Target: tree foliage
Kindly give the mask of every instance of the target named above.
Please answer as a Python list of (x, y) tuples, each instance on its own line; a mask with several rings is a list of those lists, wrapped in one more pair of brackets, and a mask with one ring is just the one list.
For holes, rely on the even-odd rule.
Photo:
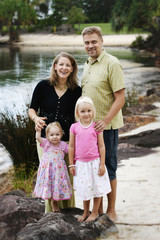
[[(92, 22), (108, 22), (110, 18), (112, 8), (116, 0), (69, 0), (52, 0), (52, 4), (53, 14), (52, 19), (53, 17), (54, 22), (56, 25), (60, 25), (63, 21), (64, 19), (68, 19), (68, 17), (70, 22), (71, 17), (73, 20), (73, 16), (68, 16), (74, 12), (70, 10), (74, 7), (83, 9), (83, 15), (87, 17), (86, 18), (85, 21)], [(84, 18), (81, 17), (80, 18), (83, 22)]]
[(110, 20), (111, 14), (112, 9), (116, 1), (117, 0), (82, 0), (82, 4), (84, 12), (87, 17), (89, 22), (94, 22), (92, 23), (100, 22), (98, 23), (107, 22)]
[(151, 33), (148, 40), (146, 41), (150, 41), (150, 46), (152, 47), (160, 45), (160, 1), (154, 0), (140, 0), (142, 1), (136, 0), (117, 0), (112, 13), (112, 26), (114, 30), (118, 32), (119, 31), (125, 26), (127, 27), (128, 31), (130, 31), (134, 28), (140, 28)]
[(87, 18), (84, 14), (83, 11), (84, 10), (75, 6), (73, 6), (70, 10), (68, 14), (68, 22), (72, 24), (72, 25), (77, 24), (84, 23)]
[(34, 4), (28, 1), (18, 0), (1, 0), (0, 3), (0, 16), (1, 26), (4, 25), (8, 27), (9, 31), (10, 41), (18, 40), (19, 26), (21, 25), (28, 24), (28, 25), (33, 23), (36, 19), (36, 13), (34, 9), (32, 4)]

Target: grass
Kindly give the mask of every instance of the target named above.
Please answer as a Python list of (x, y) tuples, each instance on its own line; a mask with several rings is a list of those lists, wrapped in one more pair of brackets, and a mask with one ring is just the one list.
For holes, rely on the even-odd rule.
[[(118, 33), (116, 32), (114, 32), (111, 27), (111, 23), (86, 23), (84, 24), (80, 24), (80, 31), (78, 30), (79, 28), (78, 24), (75, 24), (74, 27), (75, 28), (77, 33), (80, 34), (82, 30), (86, 27), (91, 26), (97, 26), (101, 27), (103, 35), (114, 35)], [(126, 27), (124, 27), (123, 30), (122, 30), (117, 34), (123, 34), (144, 33), (141, 29), (135, 29), (131, 32), (128, 32)]]
[(12, 173), (12, 182), (14, 189), (19, 189), (23, 191), (28, 195), (26, 196), (31, 196), (33, 191), (34, 185), (33, 187), (34, 183), (36, 174), (35, 172), (35, 168), (33, 166), (33, 169), (29, 171), (31, 172), (28, 174), (26, 174), (25, 164), (24, 166), (23, 164), (18, 168), (14, 168), (14, 171)]
[[(148, 33), (146, 32), (145, 32), (141, 29), (137, 29), (136, 27), (133, 31), (129, 32), (128, 32), (126, 27), (125, 27), (119, 32), (118, 33), (112, 30), (111, 23), (83, 23), (85, 24), (80, 24), (80, 30), (79, 28), (79, 24), (74, 24), (74, 29), (75, 29), (77, 34), (81, 34), (82, 30), (86, 27), (91, 26), (97, 26), (101, 27), (103, 35), (107, 35), (124, 34), (128, 34), (139, 33), (137, 34), (143, 33)], [(4, 33), (6, 33), (8, 31), (8, 27), (7, 26), (3, 26), (2, 28)], [(24, 29), (28, 29), (28, 26), (25, 26), (26, 27), (24, 28), (24, 26), (22, 26), (19, 28)], [(35, 31), (36, 29), (36, 25), (34, 29)]]

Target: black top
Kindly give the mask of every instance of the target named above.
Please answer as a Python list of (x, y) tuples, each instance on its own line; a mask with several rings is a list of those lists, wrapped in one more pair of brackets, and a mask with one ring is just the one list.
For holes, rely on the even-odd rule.
[[(65, 135), (64, 133), (63, 140), (68, 142), (69, 138), (69, 129), (72, 123), (74, 123), (74, 112), (75, 104), (77, 100), (81, 95), (82, 90), (79, 86), (74, 89), (75, 90), (67, 89), (66, 92), (60, 97), (58, 96), (54, 88), (54, 86), (50, 85), (49, 81), (47, 80), (41, 80), (37, 85), (34, 90), (31, 102), (30, 108), (32, 108), (37, 112), (39, 109), (39, 116), (42, 117), (47, 117), (46, 123), (47, 125), (51, 122), (57, 121), (61, 124), (62, 130), (63, 128)], [(42, 131), (42, 138), (43, 136), (44, 138), (45, 134), (44, 128)]]

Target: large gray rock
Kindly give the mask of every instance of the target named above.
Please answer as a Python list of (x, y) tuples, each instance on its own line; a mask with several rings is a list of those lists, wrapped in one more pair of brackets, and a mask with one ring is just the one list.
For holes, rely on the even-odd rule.
[[(105, 236), (109, 233), (118, 231), (114, 223), (108, 218), (107, 214), (102, 215), (95, 221), (91, 223), (79, 223), (77, 220), (77, 216), (82, 214), (83, 210), (76, 208), (69, 208), (61, 210), (61, 213), (50, 213), (44, 214), (44, 203), (41, 199), (28, 197), (24, 196), (23, 193), (18, 191), (17, 193), (13, 192), (6, 195), (0, 195), (0, 240), (61, 240), (59, 239), (68, 240), (82, 240), (91, 240), (101, 236)], [(16, 194), (20, 196), (16, 196)]]
[(130, 135), (122, 137), (120, 137), (119, 142), (120, 143), (125, 143), (138, 146), (138, 147), (149, 148), (159, 147), (160, 145), (160, 128), (155, 130), (150, 130), (139, 133), (134, 135)]
[(107, 214), (105, 214), (99, 218), (99, 219), (92, 223), (79, 223), (77, 220), (77, 216), (81, 214), (82, 214), (82, 210), (75, 208), (65, 209), (69, 212), (66, 212), (64, 209), (62, 213), (48, 213), (40, 220), (37, 223), (29, 224), (18, 233), (17, 236), (16, 240), (51, 240), (49, 239), (56, 240), (92, 240), (97, 238), (98, 237), (103, 236), (107, 237), (107, 234), (113, 232), (117, 232), (117, 229), (113, 222), (108, 218)]
[[(43, 216), (44, 212), (44, 202), (43, 202), (39, 199), (28, 197), (12, 195), (6, 194), (8, 195), (0, 195), (0, 240), (14, 240), (17, 233), (29, 223), (32, 222), (32, 223), (37, 221)], [(22, 194), (17, 191), (16, 194)], [(13, 194), (15, 194), (14, 191)]]

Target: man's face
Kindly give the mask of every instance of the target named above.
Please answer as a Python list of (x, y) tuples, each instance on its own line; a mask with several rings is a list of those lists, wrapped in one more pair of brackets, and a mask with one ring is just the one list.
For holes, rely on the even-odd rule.
[(97, 58), (101, 53), (102, 52), (103, 38), (101, 38), (95, 33), (91, 34), (86, 34), (83, 36), (83, 40), (85, 47), (85, 49), (88, 54), (93, 60), (97, 59)]

